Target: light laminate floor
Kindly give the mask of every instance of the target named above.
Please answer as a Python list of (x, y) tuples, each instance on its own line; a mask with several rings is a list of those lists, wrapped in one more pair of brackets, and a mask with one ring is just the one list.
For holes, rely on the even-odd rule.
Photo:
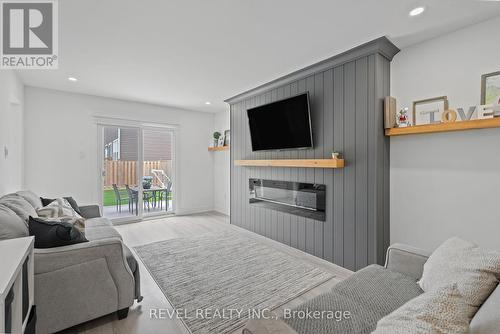
[[(150, 319), (150, 309), (173, 309), (140, 260), (141, 286), (144, 299), (141, 303), (136, 303), (131, 307), (128, 317), (122, 320), (118, 320), (115, 314), (109, 315), (74, 327), (63, 332), (68, 333), (100, 334), (149, 333), (190, 334), (180, 320), (172, 319)], [(158, 241), (230, 229), (242, 233), (253, 233), (229, 224), (229, 217), (213, 212), (201, 214), (182, 216), (173, 216), (165, 218), (117, 226), (118, 230), (123, 237), (125, 243), (132, 249), (132, 247)], [(258, 236), (264, 242), (278, 250), (306, 260), (333, 274), (334, 278), (296, 298), (274, 311), (278, 313), (282, 312), (283, 308), (292, 308), (315, 296), (331, 289), (332, 286), (348, 276), (353, 272), (303, 252), (266, 238)], [(242, 333), (240, 329), (234, 333)]]

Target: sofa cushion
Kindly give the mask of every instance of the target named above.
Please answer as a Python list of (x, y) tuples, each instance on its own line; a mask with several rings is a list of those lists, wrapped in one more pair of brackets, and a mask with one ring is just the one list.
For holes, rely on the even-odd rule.
[(86, 223), (85, 231), (85, 235), (88, 240), (99, 240), (103, 239), (116, 238), (122, 240), (122, 238), (120, 234), (112, 227), (107, 226), (89, 227), (88, 227)]
[(0, 203), (7, 207), (13, 211), (25, 222), (26, 226), (28, 225), (28, 221), (30, 216), (34, 217), (38, 217), (38, 216), (33, 206), (22, 197), (16, 194), (10, 194), (0, 198)]
[(483, 303), (497, 286), (500, 275), (500, 252), (482, 250), (473, 243), (455, 237), (446, 241), (433, 252), (425, 264), (422, 277), (419, 283), (421, 287), (425, 292), (429, 291), (456, 283), (458, 284), (458, 288), (469, 306), (469, 318), (472, 319), (477, 310)]
[(95, 218), (87, 219), (86, 222), (86, 227), (90, 227), (107, 226), (113, 226), (111, 221), (107, 218), (101, 217), (97, 217), (99, 218)]
[(284, 321), (299, 333), (329, 334), (334, 333), (356, 334), (369, 333), (375, 329), (377, 321), (412, 299), (420, 295), (422, 291), (413, 278), (383, 268), (377, 265), (371, 265), (357, 272), (338, 284), (329, 292), (316, 297), (296, 308), (295, 311), (322, 311), (327, 310), (344, 312), (348, 311), (351, 315), (348, 320), (346, 316), (340, 321), (326, 317), (316, 320), (298, 317), (284, 317)]
[(50, 248), (71, 245), (88, 241), (78, 229), (71, 224), (63, 222), (45, 220), (40, 218), (29, 217), (29, 234), (35, 237), (35, 248)]
[(4, 205), (0, 204), (0, 240), (22, 237), (28, 236), (28, 229), (26, 225), (22, 219), (13, 211)]
[(40, 197), (31, 191), (27, 190), (22, 190), (24, 191), (20, 191), (16, 192), (16, 194), (22, 197), (33, 206), (34, 209), (37, 209), (43, 206), (41, 201)]
[(469, 331), (469, 325), (467, 314), (469, 308), (459, 291), (456, 284), (454, 285), (433, 290), (425, 293), (411, 300), (401, 307), (379, 321), (376, 330), (371, 334), (402, 334), (415, 333), (438, 334), (467, 334)]

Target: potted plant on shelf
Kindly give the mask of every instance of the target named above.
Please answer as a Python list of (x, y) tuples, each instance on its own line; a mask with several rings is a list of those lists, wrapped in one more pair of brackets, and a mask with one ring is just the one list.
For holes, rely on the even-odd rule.
[(221, 135), (221, 133), (217, 131), (213, 133), (214, 143), (214, 145), (212, 146), (217, 147), (218, 145), (218, 140)]

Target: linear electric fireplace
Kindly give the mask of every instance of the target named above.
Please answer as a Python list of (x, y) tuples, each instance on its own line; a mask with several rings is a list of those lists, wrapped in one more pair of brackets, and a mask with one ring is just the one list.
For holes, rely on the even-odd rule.
[(326, 186), (321, 184), (316, 184), (293, 182), (258, 179), (249, 179), (249, 187), (250, 195), (249, 202), (250, 204), (309, 218), (322, 221), (325, 221), (325, 208)]

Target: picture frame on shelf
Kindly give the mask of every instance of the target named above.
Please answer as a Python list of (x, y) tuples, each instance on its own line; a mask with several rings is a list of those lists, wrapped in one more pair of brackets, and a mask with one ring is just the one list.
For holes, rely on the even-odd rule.
[(421, 100), (415, 101), (413, 103), (413, 125), (423, 125), (437, 123), (441, 123), (442, 113), (446, 110), (448, 110), (448, 101), (447, 96), (442, 96), (438, 97)]
[(224, 145), (225, 139), (225, 135), (221, 135), (218, 140), (218, 147), (226, 146)]
[(224, 135), (224, 146), (229, 146), (230, 144), (230, 130), (228, 129), (229, 130), (225, 130)]
[(481, 76), (481, 105), (489, 105), (500, 104), (500, 71), (489, 73)]
[(384, 125), (385, 129), (393, 128), (396, 127), (397, 123), (396, 99), (394, 97), (388, 96), (384, 98)]

